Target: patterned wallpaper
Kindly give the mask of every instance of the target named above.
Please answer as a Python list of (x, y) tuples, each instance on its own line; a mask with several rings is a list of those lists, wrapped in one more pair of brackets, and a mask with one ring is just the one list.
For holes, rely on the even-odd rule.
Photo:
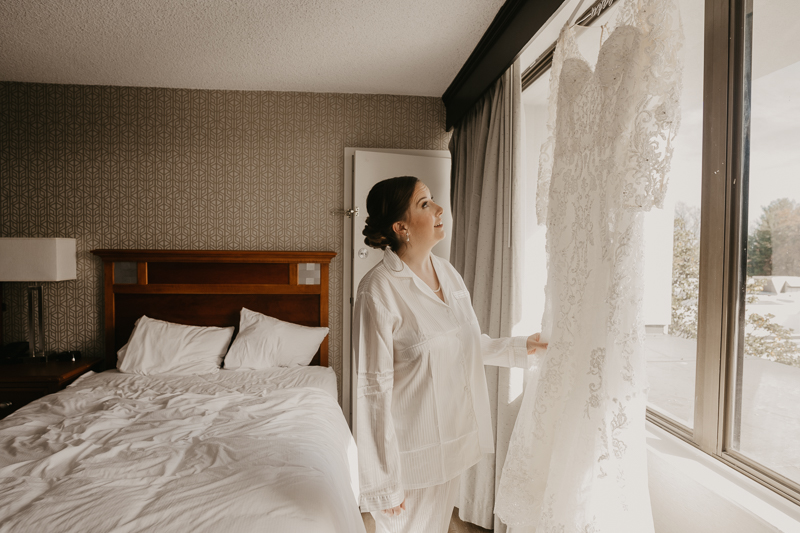
[[(446, 149), (450, 136), (444, 129), (444, 108), (439, 98), (378, 95), (186, 90), (175, 89), (34, 84), (0, 82), (0, 237), (74, 237), (78, 242), (77, 280), (44, 284), (47, 349), (76, 349), (98, 357), (102, 352), (102, 262), (88, 252), (96, 248), (204, 249), (237, 250), (332, 250), (338, 253), (331, 266), (331, 364), (341, 379), (342, 336), (343, 218), (331, 212), (342, 205), (344, 152), (346, 146), (382, 148)], [(25, 283), (5, 283), (4, 342), (27, 339)]]

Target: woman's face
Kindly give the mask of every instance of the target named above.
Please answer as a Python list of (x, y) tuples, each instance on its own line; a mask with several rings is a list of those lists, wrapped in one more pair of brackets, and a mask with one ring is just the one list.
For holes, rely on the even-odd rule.
[[(442, 221), (443, 209), (433, 199), (427, 186), (420, 181), (416, 185), (412, 199), (404, 221), (395, 223), (394, 228), (402, 242), (411, 247), (430, 250), (437, 243), (446, 237)], [(410, 240), (406, 244), (406, 238), (410, 233)]]

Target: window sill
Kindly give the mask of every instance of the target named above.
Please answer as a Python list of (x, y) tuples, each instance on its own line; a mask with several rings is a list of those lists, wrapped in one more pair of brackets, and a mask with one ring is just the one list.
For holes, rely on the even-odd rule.
[[(688, 506), (694, 505), (704, 513), (714, 518), (714, 505), (697, 494), (712, 494), (721, 518), (737, 522), (737, 514), (750, 521), (751, 526), (738, 521), (742, 527), (741, 531), (750, 531), (753, 525), (760, 524), (763, 531), (778, 531), (783, 532), (800, 531), (800, 507), (664, 430), (648, 421), (647, 426), (647, 443), (651, 490), (655, 515), (660, 503), (675, 507), (681, 507), (680, 500), (691, 501)], [(672, 490), (672, 495), (664, 498), (665, 502), (655, 501), (664, 490)], [(689, 507), (674, 509), (677, 513), (692, 512)], [(688, 486), (686, 494), (676, 494), (688, 485), (695, 487), (694, 492)], [(707, 531), (722, 531), (715, 528)], [(693, 529), (698, 532), (707, 530)]]

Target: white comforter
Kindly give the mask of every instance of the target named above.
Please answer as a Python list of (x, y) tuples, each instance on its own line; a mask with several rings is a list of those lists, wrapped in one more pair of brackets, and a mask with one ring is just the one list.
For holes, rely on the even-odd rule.
[(0, 532), (195, 532), (336, 532), (364, 532), (353, 487), (354, 443), (335, 398), (335, 378), (330, 369), (306, 368), (265, 372), (222, 372), (203, 376), (144, 377), (110, 371), (81, 378), (74, 386), (26, 406), (0, 422)]

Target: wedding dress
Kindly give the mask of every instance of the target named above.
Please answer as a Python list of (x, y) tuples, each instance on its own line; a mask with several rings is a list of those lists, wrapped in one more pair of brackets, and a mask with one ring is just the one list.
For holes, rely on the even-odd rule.
[(615, 27), (601, 47), (595, 69), (581, 57), (572, 28), (566, 26), (559, 35), (551, 72), (548, 128), (551, 136), (542, 148), (537, 195), (537, 216), (547, 227), (548, 278), (542, 335), (549, 345), (537, 374), (532, 371), (511, 440), (496, 499), (496, 515), (509, 526), (532, 526), (537, 533), (647, 533), (653, 531), (647, 479), (645, 439), (646, 376), (643, 349), (644, 328), (641, 316), (643, 255), (642, 246), (642, 212), (663, 204), (673, 143), (680, 119), (681, 66), (678, 57), (683, 38), (676, 0), (625, 0)]

